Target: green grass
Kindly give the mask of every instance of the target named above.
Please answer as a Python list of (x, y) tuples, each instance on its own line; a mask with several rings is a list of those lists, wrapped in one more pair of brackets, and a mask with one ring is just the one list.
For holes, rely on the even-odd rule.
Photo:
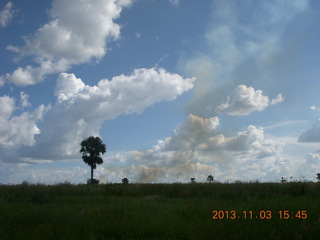
[[(301, 182), (295, 183), (246, 183), (224, 184), (218, 183), (198, 184), (131, 184), (79, 185), (62, 184), (51, 186), (22, 184), (13, 186), (0, 185), (0, 240), (13, 239), (55, 239), (155, 239), (318, 239), (320, 231), (320, 184)], [(278, 212), (283, 210), (295, 211), (307, 211), (307, 218), (280, 219)], [(230, 211), (235, 210), (240, 218), (232, 219), (212, 219), (214, 210)], [(256, 219), (260, 211), (272, 211), (272, 219)], [(243, 211), (253, 211), (253, 219), (243, 219)]]

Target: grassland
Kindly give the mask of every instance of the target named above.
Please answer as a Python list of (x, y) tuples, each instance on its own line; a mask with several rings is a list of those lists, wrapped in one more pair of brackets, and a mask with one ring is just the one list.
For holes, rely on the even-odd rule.
[[(224, 184), (220, 183), (172, 184), (117, 184), (83, 185), (60, 184), (51, 186), (23, 184), (14, 186), (0, 185), (0, 240), (13, 239), (47, 239), (83, 239), (87, 240), (102, 239), (268, 239), (319, 239), (320, 229), (320, 184), (303, 182), (295, 183), (244, 183)], [(226, 212), (219, 215), (224, 219), (212, 219), (214, 210), (227, 211), (230, 218), (226, 219)], [(237, 213), (236, 218), (232, 219), (230, 213), (233, 209)], [(278, 211), (288, 211), (288, 215), (283, 212), (281, 219)], [(265, 211), (270, 211), (273, 215), (269, 216)], [(305, 211), (306, 215), (298, 211)]]

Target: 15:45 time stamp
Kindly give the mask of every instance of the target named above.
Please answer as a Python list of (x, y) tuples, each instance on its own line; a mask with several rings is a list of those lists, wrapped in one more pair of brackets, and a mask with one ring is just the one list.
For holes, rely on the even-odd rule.
[(269, 220), (275, 218), (288, 220), (289, 219), (307, 219), (308, 217), (307, 211), (305, 210), (292, 211), (288, 210), (273, 211), (269, 210), (253, 211), (252, 210), (248, 211), (243, 211), (241, 212), (233, 210), (229, 211), (217, 210), (215, 210), (211, 213), (213, 213), (212, 219), (216, 220), (229, 219), (235, 220), (236, 219), (264, 219)]

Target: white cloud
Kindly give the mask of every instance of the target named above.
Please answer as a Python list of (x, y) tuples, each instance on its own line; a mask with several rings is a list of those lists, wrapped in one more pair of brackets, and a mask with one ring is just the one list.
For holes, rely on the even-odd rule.
[(35, 141), (35, 135), (40, 134), (40, 130), (37, 125), (37, 121), (42, 120), (43, 114), (50, 108), (41, 105), (32, 112), (25, 112), (20, 115), (14, 116), (13, 114), (16, 109), (15, 103), (14, 99), (7, 96), (2, 96), (4, 97), (0, 97), (0, 103), (1, 107), (0, 114), (0, 150), (7, 149), (18, 148), (21, 146), (30, 146), (34, 145)]
[(106, 158), (105, 161), (106, 166), (105, 173), (101, 175), (109, 181), (121, 181), (120, 177), (127, 177), (133, 182), (189, 182), (191, 177), (195, 177), (197, 181), (205, 181), (208, 175), (214, 175), (216, 179), (220, 181), (235, 180), (244, 180), (277, 181), (282, 176), (288, 176), (289, 174), (296, 173), (296, 167), (300, 164), (293, 164), (292, 161), (281, 156), (282, 150), (281, 144), (270, 139), (265, 138), (263, 129), (252, 126), (248, 126), (247, 130), (242, 132), (236, 133), (228, 137), (222, 134), (218, 128), (219, 120), (217, 117), (205, 119), (194, 115), (189, 115), (184, 123), (179, 128), (175, 130), (173, 136), (161, 140), (152, 148), (142, 151), (130, 151)]
[(18, 86), (22, 86), (33, 85), (41, 81), (43, 81), (46, 75), (55, 73), (65, 71), (69, 68), (69, 66), (66, 61), (63, 60), (55, 62), (50, 60), (46, 60), (46, 61), (41, 62), (39, 67), (34, 67), (28, 64), (25, 68), (19, 67), (12, 73), (10, 74), (8, 73), (4, 76), (2, 78), (9, 82), (13, 83)]
[(236, 154), (236, 152), (241, 152), (249, 154), (253, 158), (258, 159), (276, 156), (281, 151), (281, 147), (277, 146), (273, 140), (269, 139), (265, 139), (263, 129), (255, 127), (256, 126), (249, 125), (246, 131), (240, 132), (235, 135), (236, 136), (227, 137), (223, 134), (219, 134), (209, 138), (200, 145), (199, 144), (199, 149), (203, 151), (215, 151), (219, 152), (223, 151), (227, 151), (231, 153)]
[(270, 101), (268, 97), (263, 95), (263, 92), (260, 90), (255, 90), (254, 88), (243, 85), (239, 85), (233, 92), (232, 95), (228, 98), (227, 102), (217, 107), (216, 112), (223, 113), (229, 115), (248, 115), (255, 111), (262, 111), (270, 105), (273, 105), (283, 101), (284, 97), (280, 94), (274, 99)]
[(222, 134), (215, 135), (215, 136), (207, 139), (204, 144), (200, 145), (200, 149), (208, 151), (213, 151), (221, 149), (231, 151), (245, 151), (254, 148), (259, 148), (261, 147), (261, 143), (264, 139), (264, 133), (262, 128), (256, 128), (255, 126), (249, 125), (251, 126), (248, 126), (247, 130), (243, 132), (239, 132), (236, 136), (230, 137), (226, 137)]
[(313, 111), (316, 112), (320, 112), (320, 108), (315, 106), (316, 105), (313, 105), (309, 108)]
[(29, 95), (22, 91), (20, 93), (20, 99), (21, 107), (27, 107), (31, 106), (30, 102), (29, 101)]
[(310, 166), (310, 164), (313, 165), (319, 165), (317, 166), (319, 169), (320, 161), (320, 154), (318, 150), (316, 153), (308, 153), (306, 157), (307, 162)]
[(120, 37), (120, 26), (113, 21), (118, 18), (123, 7), (129, 5), (132, 1), (95, 0), (97, 1), (81, 0), (72, 0), (68, 1), (60, 0), (54, 0), (50, 12), (50, 21), (37, 30), (33, 35), (25, 38), (25, 46), (21, 47), (8, 46), (8, 49), (16, 52), (22, 56), (32, 56), (37, 65), (36, 67), (29, 65), (24, 68), (20, 67), (11, 74), (6, 74), (6, 80), (20, 86), (31, 85), (43, 80), (46, 75), (68, 70), (72, 65), (84, 63), (96, 59), (98, 60), (104, 56), (108, 50), (107, 43)]
[(187, 118), (186, 122), (185, 122), (175, 131), (175, 135), (167, 138), (163, 141), (159, 141), (157, 148), (167, 151), (185, 151), (194, 150), (199, 144), (201, 142), (205, 139), (216, 129), (219, 124), (219, 119), (216, 117), (206, 119), (190, 114)]
[(301, 171), (301, 175), (305, 177), (306, 175), (309, 176), (313, 176), (308, 178), (311, 180), (316, 180), (316, 174), (319, 173), (320, 163), (320, 153), (319, 149), (313, 153), (308, 153), (305, 157), (304, 161), (302, 162), (304, 163), (299, 170)]
[(61, 73), (58, 78), (55, 90), (55, 95), (58, 99), (59, 103), (67, 100), (76, 94), (81, 90), (85, 88), (85, 84), (83, 83), (81, 79), (76, 78), (74, 74)]
[(272, 99), (270, 103), (270, 105), (275, 105), (275, 104), (283, 102), (285, 98), (284, 97), (282, 94), (279, 94), (275, 97), (277, 98)]
[(152, 69), (137, 69), (129, 76), (124, 75), (116, 76), (112, 80), (104, 79), (94, 86), (85, 85), (81, 79), (77, 78), (72, 74), (63, 73), (58, 76), (55, 92), (57, 99), (56, 103), (42, 124), (41, 134), (37, 136), (35, 146), (31, 148), (27, 148), (22, 151), (22, 156), (27, 157), (47, 159), (63, 159), (79, 155), (79, 144), (82, 139), (91, 135), (99, 135), (99, 131), (105, 120), (112, 119), (120, 115), (136, 113), (141, 113), (146, 108), (158, 102), (165, 101), (170, 101), (192, 88), (194, 79), (183, 79), (180, 75), (168, 73), (163, 69), (150, 68)]
[[(194, 177), (198, 182), (204, 182), (209, 174), (213, 175), (217, 181), (233, 181), (237, 180), (246, 181), (254, 180), (265, 181), (277, 181), (282, 177), (294, 176), (294, 180), (300, 180), (301, 175), (313, 181), (313, 176), (319, 167), (319, 153), (308, 154), (305, 159), (289, 158), (282, 153), (282, 146), (286, 143), (266, 138), (263, 129), (249, 125), (245, 131), (226, 135), (218, 128), (220, 120), (216, 117), (206, 119), (190, 114), (185, 121), (175, 130), (173, 135), (157, 142), (152, 148), (141, 151), (130, 151), (104, 157), (104, 164), (95, 170), (95, 177), (102, 182), (121, 182), (122, 178), (127, 177), (130, 182), (190, 182), (190, 178)], [(84, 182), (89, 175), (89, 170), (83, 166), (67, 169), (52, 169), (48, 164), (44, 164), (34, 170), (26, 165), (21, 165), (20, 169), (0, 169), (5, 175), (0, 182), (9, 181), (17, 183), (26, 180), (35, 183), (39, 182), (52, 183), (68, 181), (75, 183)], [(46, 152), (47, 147), (37, 149)], [(60, 135), (62, 131), (58, 131), (56, 135)]]
[(320, 142), (320, 120), (317, 120), (310, 129), (306, 130), (303, 131), (299, 137), (298, 141), (301, 142)]
[(9, 1), (5, 6), (3, 10), (0, 11), (0, 27), (5, 28), (9, 23), (13, 17), (14, 13), (13, 7), (13, 3)]
[(15, 109), (15, 103), (14, 99), (7, 96), (4, 96), (0, 97), (1, 108), (0, 109), (0, 115), (2, 119), (8, 119), (14, 111)]

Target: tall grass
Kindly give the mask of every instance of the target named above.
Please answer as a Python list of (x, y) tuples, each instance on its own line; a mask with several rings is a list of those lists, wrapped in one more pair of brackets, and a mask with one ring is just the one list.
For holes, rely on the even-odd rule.
[[(220, 183), (172, 184), (124, 184), (82, 185), (60, 184), (52, 186), (23, 184), (14, 186), (0, 185), (0, 239), (93, 239), (260, 239), (318, 239), (320, 226), (319, 220), (320, 214), (320, 184), (301, 182), (294, 183), (242, 183), (224, 184)], [(229, 211), (233, 210), (240, 214), (244, 211), (251, 211), (255, 214), (263, 210), (270, 210), (274, 214), (270, 220), (254, 218), (250, 219), (212, 219), (214, 210)], [(308, 217), (304, 219), (293, 218), (287, 219), (280, 219), (277, 212), (286, 210), (293, 211), (307, 211)]]

